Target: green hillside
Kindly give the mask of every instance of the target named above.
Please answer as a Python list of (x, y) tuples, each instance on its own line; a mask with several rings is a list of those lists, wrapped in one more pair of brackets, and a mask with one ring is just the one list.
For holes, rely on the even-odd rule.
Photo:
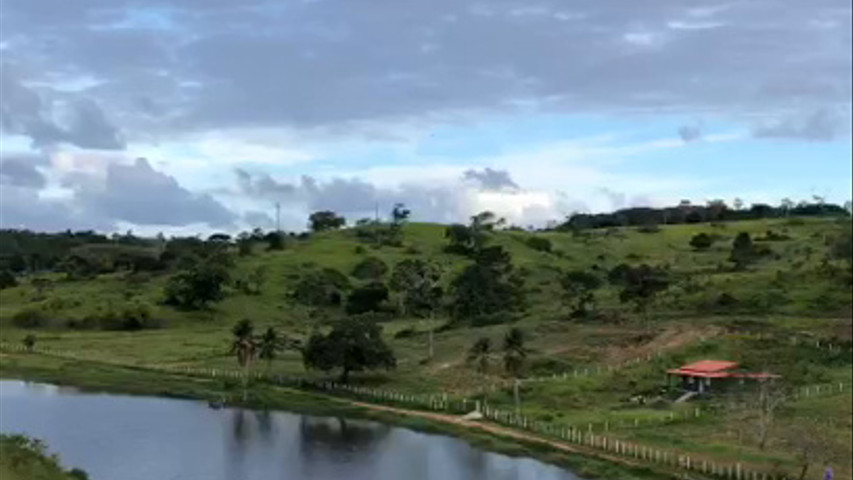
[[(831, 397), (788, 401), (779, 412), (767, 445), (761, 449), (753, 435), (749, 413), (720, 398), (678, 405), (665, 390), (665, 370), (692, 360), (707, 358), (734, 360), (747, 368), (781, 374), (788, 389), (818, 384), (851, 384), (851, 295), (848, 266), (837, 247), (850, 230), (849, 218), (792, 218), (729, 222), (581, 230), (574, 233), (497, 230), (486, 234), (488, 246), (502, 246), (510, 255), (514, 273), (524, 280), (525, 307), (503, 323), (480, 326), (450, 316), (444, 307), (430, 320), (399, 315), (394, 292), (379, 312), (384, 337), (397, 356), (397, 369), (357, 374), (352, 381), (407, 392), (437, 392), (488, 399), (491, 404), (511, 408), (514, 400), (497, 352), (486, 376), (465, 361), (467, 352), (476, 339), (487, 336), (498, 346), (510, 326), (520, 327), (527, 338), (526, 378), (567, 374), (567, 378), (525, 382), (521, 389), (523, 413), (561, 426), (659, 419), (701, 406), (705, 414), (692, 421), (613, 430), (612, 434), (654, 445), (674, 447), (720, 459), (737, 458), (790, 470), (798, 468), (797, 444), (790, 439), (804, 429), (818, 430), (825, 445), (814, 465), (829, 461), (850, 478), (851, 425), (849, 388)], [(17, 286), (0, 290), (0, 339), (16, 345), (32, 334), (39, 347), (79, 352), (89, 359), (126, 364), (237, 368), (234, 356), (229, 353), (232, 326), (241, 319), (251, 319), (259, 332), (270, 325), (292, 338), (305, 340), (311, 332), (344, 315), (342, 307), (311, 307), (297, 303), (291, 295), (301, 278), (327, 267), (349, 276), (350, 290), (368, 282), (351, 276), (355, 266), (368, 257), (379, 258), (391, 269), (403, 259), (427, 259), (441, 267), (444, 289), (451, 292), (451, 281), (472, 262), (470, 257), (446, 252), (445, 226), (413, 223), (403, 226), (402, 246), (380, 246), (348, 229), (288, 238), (282, 250), (268, 251), (264, 242), (254, 243), (251, 255), (235, 254), (223, 300), (193, 311), (164, 305), (164, 288), (173, 272), (117, 272), (70, 280), (64, 272), (20, 275)], [(646, 313), (636, 312), (631, 303), (619, 301), (624, 286), (606, 279), (619, 264), (656, 266), (669, 286), (652, 300)], [(573, 319), (560, 280), (571, 269), (591, 273), (602, 280), (592, 315)], [(121, 317), (125, 311), (145, 310), (153, 328), (130, 331), (105, 330), (86, 320), (110, 312)], [(300, 353), (291, 349), (270, 363), (257, 363), (257, 370), (320, 378), (321, 372), (305, 371)], [(757, 253), (746, 267), (738, 270), (730, 260), (734, 238), (741, 232), (749, 233)], [(264, 279), (258, 293), (244, 291), (238, 284), (262, 267)], [(696, 250), (690, 239), (703, 232), (715, 239), (711, 248)], [(426, 362), (429, 329), (436, 329), (434, 358)], [(605, 368), (604, 374), (573, 377), (574, 371)], [(550, 251), (537, 250), (533, 237), (550, 240)], [(5, 364), (17, 362), (15, 355), (7, 354)]]

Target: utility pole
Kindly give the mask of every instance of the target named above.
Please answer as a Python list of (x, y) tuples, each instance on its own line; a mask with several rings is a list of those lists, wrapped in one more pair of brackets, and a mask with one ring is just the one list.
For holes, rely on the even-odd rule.
[(276, 233), (280, 233), (281, 229), (280, 228), (280, 203), (276, 201), (275, 205), (276, 213)]

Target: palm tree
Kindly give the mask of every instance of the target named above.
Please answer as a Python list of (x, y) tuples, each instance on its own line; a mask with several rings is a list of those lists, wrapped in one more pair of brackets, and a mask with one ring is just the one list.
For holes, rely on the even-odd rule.
[(506, 334), (503, 343), (503, 359), (505, 371), (513, 377), (514, 381), (514, 398), (517, 411), (520, 409), (520, 378), (524, 365), (527, 354), (527, 350), (524, 345), (524, 335), (522, 330), (516, 327), (512, 327)]
[(274, 327), (269, 327), (261, 337), (258, 346), (258, 356), (259, 358), (267, 361), (267, 371), (270, 370), (271, 363), (276, 357), (278, 352), (284, 348), (284, 339), (280, 337)]
[(470, 363), (475, 363), (478, 372), (483, 375), (487, 374), (492, 354), (492, 345), (491, 340), (487, 337), (481, 337), (473, 344), (468, 353), (467, 360)]
[(244, 319), (237, 323), (232, 329), (234, 337), (231, 348), (231, 353), (236, 354), (238, 363), (244, 370), (243, 381), (243, 398), (245, 402), (247, 394), (246, 389), (248, 382), (248, 371), (257, 353), (257, 342), (253, 334), (254, 330), (254, 326), (250, 320)]

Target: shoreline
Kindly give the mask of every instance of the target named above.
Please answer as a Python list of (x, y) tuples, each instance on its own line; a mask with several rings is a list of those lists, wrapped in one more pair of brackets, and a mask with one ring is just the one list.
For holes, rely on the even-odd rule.
[(582, 478), (616, 480), (654, 480), (679, 477), (675, 471), (666, 471), (581, 449), (555, 444), (546, 439), (503, 428), (495, 429), (488, 423), (462, 424), (452, 416), (431, 415), (427, 412), (394, 408), (384, 405), (353, 401), (349, 399), (260, 383), (251, 386), (245, 401), (240, 398), (241, 391), (237, 385), (226, 380), (205, 379), (139, 369), (100, 364), (95, 362), (76, 361), (29, 354), (1, 354), (0, 359), (0, 379), (27, 381), (74, 387), (86, 391), (207, 401), (228, 398), (228, 406), (266, 410), (278, 410), (298, 414), (372, 420), (394, 426), (432, 434), (446, 435), (459, 438), (481, 449), (514, 457), (526, 457), (563, 468)]

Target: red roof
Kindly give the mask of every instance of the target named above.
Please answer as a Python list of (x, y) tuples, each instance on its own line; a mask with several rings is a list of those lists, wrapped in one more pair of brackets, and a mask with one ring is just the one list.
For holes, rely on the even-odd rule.
[(738, 363), (728, 361), (706, 360), (702, 360), (689, 364), (685, 365), (677, 369), (668, 370), (668, 373), (682, 375), (707, 378), (719, 378), (728, 377), (733, 374), (727, 370), (738, 368)]
[(740, 365), (736, 362), (712, 360), (703, 360), (688, 364), (676, 369), (667, 370), (671, 374), (704, 378), (737, 378), (764, 379), (779, 378), (778, 375), (767, 373), (754, 373), (732, 372)]

